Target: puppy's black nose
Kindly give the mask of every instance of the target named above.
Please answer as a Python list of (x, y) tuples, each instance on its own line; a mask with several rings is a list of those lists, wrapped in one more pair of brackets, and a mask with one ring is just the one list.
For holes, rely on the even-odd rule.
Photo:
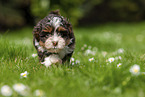
[(58, 44), (58, 42), (56, 41), (51, 42), (53, 43), (53, 46), (57, 46)]

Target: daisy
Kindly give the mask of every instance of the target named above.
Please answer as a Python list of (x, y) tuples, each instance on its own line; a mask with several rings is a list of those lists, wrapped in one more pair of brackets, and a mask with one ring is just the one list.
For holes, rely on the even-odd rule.
[(87, 56), (88, 55), (95, 55), (96, 53), (97, 52), (89, 49), (87, 49), (84, 54)]
[(1, 94), (4, 96), (11, 96), (12, 94), (12, 90), (8, 85), (4, 85), (1, 89)]
[(89, 60), (90, 62), (95, 60), (93, 59), (95, 58), (90, 58)]
[(38, 55), (36, 54), (32, 54), (32, 57), (36, 57)]
[(34, 95), (36, 96), (43, 97), (45, 94), (43, 90), (40, 90), (38, 89), (34, 91)]
[(121, 59), (120, 60), (123, 58), (120, 56), (116, 57), (115, 56), (115, 60)]
[(71, 61), (75, 61), (75, 59), (73, 58), (71, 58)]
[(141, 72), (142, 75), (145, 75), (145, 72)]
[(123, 58), (120, 56), (117, 57), (121, 60)]
[(114, 62), (115, 59), (112, 57), (113, 58), (109, 58), (108, 60), (110, 63)]
[(140, 73), (140, 66), (136, 64), (134, 65), (130, 68), (130, 72), (134, 75), (139, 75)]
[(87, 44), (84, 44), (84, 47), (87, 47)]
[(119, 53), (123, 53), (124, 51), (123, 47), (122, 49), (121, 47), (120, 50), (119, 48), (117, 52)]
[(25, 77), (26, 78), (28, 74), (28, 72), (26, 70), (25, 72), (20, 74), (21, 77)]
[(120, 63), (116, 65), (118, 66), (116, 67), (120, 68), (122, 64), (123, 63)]
[(23, 96), (29, 95), (28, 94), (28, 87), (21, 83), (18, 83), (13, 85), (13, 89), (19, 94)]
[(75, 61), (76, 64), (80, 64), (80, 61), (78, 60)]

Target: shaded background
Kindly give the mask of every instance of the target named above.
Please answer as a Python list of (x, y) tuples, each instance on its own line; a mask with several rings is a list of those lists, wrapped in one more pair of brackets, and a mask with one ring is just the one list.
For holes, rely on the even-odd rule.
[(61, 15), (65, 16), (63, 17), (68, 17), (73, 25), (77, 27), (78, 26), (86, 26), (92, 24), (97, 24), (111, 22), (137, 22), (144, 21), (145, 19), (145, 0), (1, 0), (0, 3), (0, 31), (5, 31), (11, 29), (17, 29), (28, 26), (32, 26), (33, 27), (39, 20), (43, 18), (52, 10), (60, 9)]

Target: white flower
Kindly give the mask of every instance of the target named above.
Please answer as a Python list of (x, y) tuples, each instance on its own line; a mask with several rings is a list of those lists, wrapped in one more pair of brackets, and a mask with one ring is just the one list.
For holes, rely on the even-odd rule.
[(122, 49), (121, 47), (120, 50), (119, 48), (117, 52), (119, 53), (123, 53), (124, 51), (123, 47)]
[(72, 62), (72, 66), (73, 65), (76, 63)]
[(89, 46), (88, 49), (91, 49), (93, 47)]
[(116, 67), (120, 68), (122, 64), (123, 63), (120, 63), (116, 65), (118, 66)]
[(109, 58), (108, 60), (110, 63), (114, 62), (115, 59), (112, 57), (113, 58)]
[(87, 55), (95, 55), (96, 53), (96, 51), (93, 51), (89, 49), (87, 49), (84, 54)]
[(11, 96), (12, 94), (12, 90), (8, 85), (4, 85), (1, 89), (1, 94), (4, 96)]
[(121, 60), (123, 58), (120, 56), (117, 57)]
[(36, 57), (38, 55), (36, 54), (32, 54), (32, 57)]
[(84, 50), (86, 48), (82, 47), (81, 50)]
[(90, 58), (89, 60), (90, 62), (94, 60), (94, 58)]
[(74, 61), (76, 59), (72, 58), (71, 57), (71, 61)]
[(40, 90), (38, 89), (34, 91), (34, 95), (37, 96), (43, 97), (45, 94), (43, 90)]
[(26, 70), (25, 72), (20, 74), (22, 76), (20, 77), (25, 77), (26, 78), (28, 74), (28, 72)]
[(80, 61), (78, 60), (75, 61), (76, 64), (80, 64)]
[(134, 75), (139, 75), (140, 73), (140, 66), (136, 64), (134, 65), (130, 68), (130, 72)]
[(115, 60), (121, 59), (120, 60), (123, 58), (120, 56), (116, 57), (115, 56)]
[(23, 96), (29, 95), (28, 94), (28, 87), (21, 83), (18, 83), (13, 85), (13, 89), (19, 94)]
[(87, 47), (87, 44), (84, 44), (84, 47)]
[(70, 62), (73, 66), (74, 64), (75, 59), (73, 58), (72, 59), (71, 57)]
[(141, 72), (142, 75), (145, 75), (145, 72)]

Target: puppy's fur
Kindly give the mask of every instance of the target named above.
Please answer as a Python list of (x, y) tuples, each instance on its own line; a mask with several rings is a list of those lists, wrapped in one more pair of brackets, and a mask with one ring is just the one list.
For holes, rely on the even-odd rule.
[(75, 38), (73, 33), (72, 26), (67, 19), (60, 15), (59, 12), (60, 11), (51, 11), (50, 14), (40, 21), (38, 23), (34, 28), (33, 31), (33, 43), (38, 53), (39, 58), (40, 62), (41, 62), (47, 66), (51, 65), (53, 63), (63, 63), (67, 61), (69, 62), (71, 56), (72, 56), (75, 46)]

